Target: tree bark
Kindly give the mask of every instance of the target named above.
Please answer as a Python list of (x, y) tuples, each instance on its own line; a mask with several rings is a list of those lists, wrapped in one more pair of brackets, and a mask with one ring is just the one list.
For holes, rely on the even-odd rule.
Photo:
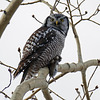
[(10, 22), (10, 20), (17, 9), (23, 0), (12, 0), (8, 6), (4, 11), (4, 12), (1, 17), (0, 20), (0, 39), (5, 29)]

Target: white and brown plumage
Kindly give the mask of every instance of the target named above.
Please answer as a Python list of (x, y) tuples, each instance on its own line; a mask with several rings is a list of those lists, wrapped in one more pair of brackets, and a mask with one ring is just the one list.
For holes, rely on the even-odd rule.
[(65, 37), (66, 37), (69, 27), (69, 23), (68, 19), (65, 15), (59, 14), (54, 14), (49, 16), (48, 16), (45, 21), (45, 22), (42, 27), (41, 27), (33, 33), (27, 41), (24, 47), (23, 51), (23, 55), (21, 60), (19, 64), (17, 69), (14, 74), (14, 78), (23, 71), (24, 71), (23, 76), (21, 81), (22, 83), (25, 79), (29, 79), (33, 76), (38, 72), (40, 68), (47, 67), (49, 68), (49, 73), (50, 77), (53, 77), (55, 75), (56, 71), (56, 64), (57, 66), (60, 60), (60, 57), (62, 50), (64, 46)]

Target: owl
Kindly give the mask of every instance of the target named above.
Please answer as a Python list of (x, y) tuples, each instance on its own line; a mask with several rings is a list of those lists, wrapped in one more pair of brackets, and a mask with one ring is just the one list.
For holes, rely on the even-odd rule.
[(18, 67), (14, 73), (14, 78), (19, 74), (22, 72), (23, 72), (23, 74), (21, 82), (23, 82), (23, 81), (31, 78), (35, 76), (38, 72), (40, 68), (48, 67), (49, 69), (49, 76), (53, 78), (57, 71), (57, 66), (61, 60), (61, 57), (60, 57), (62, 50), (64, 46), (65, 38), (66, 38), (69, 27), (69, 22), (68, 17), (62, 14), (50, 14), (52, 15), (48, 16), (44, 22), (44, 24), (31, 35), (27, 41), (23, 49), (23, 55), (20, 62), (19, 63)]

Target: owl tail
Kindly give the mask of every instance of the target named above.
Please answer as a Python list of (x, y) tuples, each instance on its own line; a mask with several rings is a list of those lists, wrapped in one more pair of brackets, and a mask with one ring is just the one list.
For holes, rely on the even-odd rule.
[(28, 70), (28, 68), (26, 68), (23, 73), (23, 75), (20, 83), (21, 83), (25, 80)]
[(18, 76), (22, 71), (23, 73), (23, 70), (27, 68), (28, 63), (27, 62), (22, 60), (21, 62), (20, 60), (20, 62), (17, 69), (16, 70), (13, 75), (13, 76), (15, 79), (17, 75)]
[(14, 71), (13, 78), (17, 78), (15, 77), (18, 76), (22, 71), (20, 68), (23, 66), (19, 65), (15, 72)]

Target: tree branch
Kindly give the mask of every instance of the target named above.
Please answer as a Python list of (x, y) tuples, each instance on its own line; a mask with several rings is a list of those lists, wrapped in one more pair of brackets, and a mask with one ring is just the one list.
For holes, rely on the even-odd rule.
[[(52, 97), (49, 97), (50, 95), (48, 93), (49, 93), (47, 89), (48, 85), (46, 81), (46, 76), (47, 76), (49, 72), (48, 68), (44, 68), (40, 69), (40, 70), (38, 74), (38, 77), (36, 78), (34, 78), (27, 80), (18, 86), (17, 87), (14, 92), (12, 96), (11, 100), (22, 100), (22, 99), (26, 92), (29, 92), (27, 91), (34, 89), (32, 88), (41, 88), (43, 91), (44, 93), (45, 91), (44, 96), (45, 96), (46, 100), (48, 100), (46, 96), (45, 95), (48, 94), (48, 97), (50, 98)], [(58, 66), (58, 72), (62, 72), (63, 73), (58, 76), (61, 76), (54, 79), (53, 79), (48, 83), (50, 84), (56, 80), (62, 77), (62, 75), (64, 75), (68, 73), (69, 72), (74, 72), (81, 71), (83, 70), (83, 66), (82, 63), (70, 63), (72, 64), (64, 63), (66, 64), (62, 64)], [(91, 60), (84, 62), (85, 68), (86, 69), (91, 66), (98, 66), (96, 65), (100, 66), (100, 60), (93, 59), (95, 60)], [(39, 91), (41, 89), (37, 90)], [(25, 100), (27, 100), (26, 98)], [(50, 99), (51, 100), (53, 99)]]
[[(46, 76), (47, 76), (49, 72), (48, 68), (41, 68), (38, 74), (38, 77), (37, 78), (33, 78), (25, 81), (26, 82), (22, 82), (19, 86), (18, 85), (14, 92), (11, 98), (11, 100), (22, 100), (22, 99), (26, 92), (28, 92), (28, 91), (33, 89), (34, 88), (39, 88), (43, 89), (46, 94), (47, 94), (48, 94), (48, 97), (51, 98), (50, 95), (48, 93), (46, 93), (47, 91), (46, 87), (47, 88), (48, 87), (48, 83), (46, 81)], [(48, 100), (46, 97), (45, 95), (46, 100)], [(51, 100), (53, 99), (49, 99)]]
[(8, 6), (4, 11), (4, 12), (1, 17), (0, 20), (0, 39), (1, 37), (3, 33), (3, 32), (7, 26), (10, 22), (10, 20), (17, 9), (23, 0), (12, 0)]
[(12, 69), (16, 70), (17, 69), (13, 67), (3, 63), (3, 62), (0, 61), (0, 64)]

